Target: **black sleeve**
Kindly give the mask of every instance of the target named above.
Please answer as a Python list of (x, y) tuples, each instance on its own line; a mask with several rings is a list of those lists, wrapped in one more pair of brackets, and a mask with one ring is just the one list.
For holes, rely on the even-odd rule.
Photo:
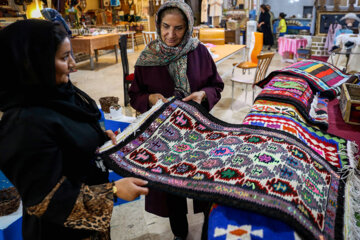
[(24, 210), (29, 213), (42, 218), (47, 221), (57, 224), (64, 225), (70, 215), (74, 216), (72, 212), (79, 198), (82, 194), (84, 186), (81, 182), (68, 179), (63, 172), (63, 154), (60, 148), (60, 144), (57, 130), (61, 127), (53, 123), (39, 121), (39, 117), (33, 117), (22, 119), (15, 115), (4, 120), (1, 126), (0, 153), (2, 156), (0, 162), (0, 168), (18, 190), (22, 198)]

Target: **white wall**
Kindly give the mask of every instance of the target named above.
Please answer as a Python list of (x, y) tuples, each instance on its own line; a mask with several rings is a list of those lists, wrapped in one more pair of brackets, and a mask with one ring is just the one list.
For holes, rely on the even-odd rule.
[(299, 0), (295, 2), (297, 0), (263, 0), (264, 5), (265, 4), (269, 4), (271, 6), (271, 10), (274, 14), (276, 18), (278, 17), (280, 12), (285, 12), (283, 13), (287, 14), (287, 18), (293, 15), (297, 15), (295, 16), (298, 17), (302, 18), (303, 16), (303, 6), (313, 6), (314, 4), (314, 0)]

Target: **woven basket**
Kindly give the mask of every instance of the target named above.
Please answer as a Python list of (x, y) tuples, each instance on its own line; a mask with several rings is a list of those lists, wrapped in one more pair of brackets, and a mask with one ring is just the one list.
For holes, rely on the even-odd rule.
[(14, 212), (19, 208), (20, 200), (20, 196), (18, 192), (15, 188), (16, 187), (11, 187), (9, 188), (1, 189), (0, 192), (0, 216), (3, 216), (8, 215)]
[(110, 113), (110, 107), (113, 106), (117, 106), (118, 104), (119, 98), (117, 97), (101, 97), (99, 100), (101, 107), (102, 111), (105, 113)]

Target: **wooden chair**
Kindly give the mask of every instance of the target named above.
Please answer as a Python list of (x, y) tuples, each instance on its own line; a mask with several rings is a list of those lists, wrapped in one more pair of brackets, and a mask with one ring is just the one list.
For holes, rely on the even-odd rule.
[(223, 28), (201, 28), (199, 31), (199, 40), (204, 43), (209, 43), (217, 45), (224, 45), (225, 43), (225, 29)]
[(263, 33), (257, 32), (253, 32), (253, 33), (249, 50), (248, 61), (237, 63), (235, 63), (232, 65), (243, 70), (243, 74), (245, 74), (245, 72), (247, 69), (250, 75), (250, 69), (255, 68), (257, 67), (258, 63), (258, 59), (257, 57), (261, 52), (263, 45)]
[(199, 38), (199, 29), (193, 29), (192, 37), (195, 38)]
[(143, 34), (144, 44), (146, 45), (150, 43), (152, 41), (156, 39), (157, 32), (156, 34), (156, 32), (152, 32), (144, 31), (141, 33)]
[(134, 79), (134, 73), (129, 74), (129, 67), (127, 53), (127, 35), (122, 35), (119, 40), (119, 44), (120, 50), (121, 60), (123, 69), (123, 73), (124, 93), (124, 106), (128, 106), (127, 105), (130, 101), (128, 93), (129, 88)]
[[(234, 77), (234, 71), (233, 71), (232, 80), (231, 78), (232, 84), (232, 104), (234, 100), (234, 83), (238, 83), (245, 84), (245, 102), (247, 99), (247, 87), (248, 85), (252, 85), (252, 102), (253, 104), (255, 98), (254, 85), (258, 82), (265, 78), (266, 73), (273, 57), (276, 54), (272, 52), (270, 53), (265, 53), (257, 56), (258, 62), (255, 74), (254, 79), (246, 79), (242, 77), (238, 78)], [(233, 70), (237, 67), (235, 66)]]

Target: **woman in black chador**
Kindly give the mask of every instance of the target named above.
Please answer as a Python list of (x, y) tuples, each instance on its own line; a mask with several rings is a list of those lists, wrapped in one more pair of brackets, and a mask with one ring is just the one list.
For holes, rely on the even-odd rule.
[(272, 45), (274, 44), (273, 35), (271, 30), (271, 26), (270, 17), (269, 11), (265, 4), (262, 4), (260, 7), (260, 11), (261, 11), (258, 22), (258, 27), (261, 31), (263, 34), (263, 43), (265, 46), (268, 45), (268, 50), (270, 50)]
[(100, 113), (94, 101), (86, 94), (74, 86), (69, 79), (70, 69), (76, 65), (71, 55), (70, 41), (62, 26), (45, 20), (23, 20), (12, 24), (0, 31), (0, 71), (3, 75), (0, 79), (0, 110), (3, 114), (0, 124), (0, 168), (20, 193), (23, 206), (23, 239), (65, 240), (69, 239), (109, 239), (109, 228), (113, 205), (113, 196), (128, 200), (132, 200), (142, 194), (147, 194), (146, 181), (135, 178), (124, 178), (113, 183), (108, 183), (108, 170), (96, 161), (95, 153), (97, 148), (110, 138), (115, 142), (115, 136), (111, 131), (103, 132), (98, 123)]

